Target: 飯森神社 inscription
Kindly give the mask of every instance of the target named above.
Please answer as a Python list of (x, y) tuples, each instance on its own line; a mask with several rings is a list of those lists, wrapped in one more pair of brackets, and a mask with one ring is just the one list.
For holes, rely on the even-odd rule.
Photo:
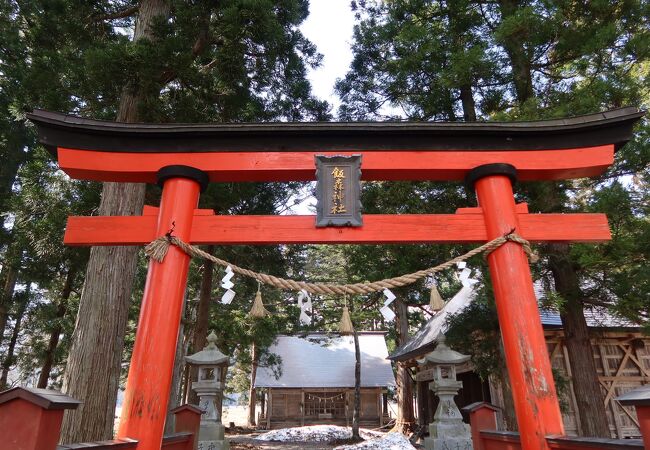
[(317, 198), (317, 218), (316, 227), (335, 226), (362, 226), (360, 195), (361, 155), (343, 156), (333, 156), (315, 155), (317, 186), (316, 192)]

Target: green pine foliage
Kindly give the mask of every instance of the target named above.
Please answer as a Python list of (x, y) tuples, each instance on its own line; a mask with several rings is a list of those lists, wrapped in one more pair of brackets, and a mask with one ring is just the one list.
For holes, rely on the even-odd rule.
[[(138, 2), (131, 0), (7, 0), (0, 2), (0, 218), (0, 283), (8, 279), (10, 268), (18, 273), (17, 295), (30, 286), (16, 357), (22, 371), (32, 378), (40, 369), (51, 331), (61, 329), (51, 381), (56, 386), (63, 368), (83, 281), (87, 251), (61, 246), (65, 216), (91, 214), (98, 203), (98, 186), (69, 180), (55, 169), (49, 156), (37, 145), (33, 129), (24, 119), (25, 110), (44, 108), (113, 121), (124, 89), (143, 92), (142, 120), (157, 122), (223, 122), (331, 120), (328, 105), (312, 96), (305, 72), (320, 63), (320, 55), (298, 28), (308, 14), (308, 0), (171, 1), (171, 19), (155, 24), (156, 41), (132, 41)], [(408, 0), (356, 0), (351, 3), (357, 15), (350, 72), (335, 86), (343, 102), (337, 117), (342, 120), (508, 120), (559, 117), (626, 105), (649, 106), (650, 7), (647, 0), (593, 2), (501, 0), (497, 2)], [(600, 179), (521, 185), (516, 195), (536, 212), (607, 212), (614, 240), (600, 245), (572, 245), (570, 255), (585, 287), (582, 297), (635, 321), (650, 315), (648, 192), (650, 157), (647, 120), (640, 125), (633, 142), (617, 153), (615, 166)], [(354, 282), (386, 278), (432, 266), (468, 250), (461, 246), (392, 245), (388, 246), (322, 246), (216, 247), (215, 255), (260, 272), (310, 281)], [(295, 294), (262, 287), (264, 303), (273, 316), (253, 321), (247, 317), (258, 284), (235, 276), (237, 296), (231, 306), (217, 303), (223, 291), (214, 283), (209, 326), (220, 336), (219, 347), (238, 359), (228, 390), (240, 393), (248, 388), (252, 342), (259, 346), (262, 365), (279, 368), (277, 358), (266, 350), (278, 333), (336, 332), (344, 299), (339, 296), (314, 296), (314, 322), (309, 326), (299, 325)], [(447, 183), (366, 182), (362, 193), (365, 213), (453, 213), (457, 207), (474, 206), (474, 199), (459, 185)], [(273, 214), (287, 207), (299, 190), (299, 184), (217, 183), (202, 195), (200, 207), (226, 214)], [(453, 318), (449, 339), (458, 349), (485, 357), (475, 361), (484, 376), (496, 369), (494, 306), (486, 292), (467, 314)], [(384, 298), (379, 294), (348, 297), (356, 330), (387, 329), (391, 351), (396, 346), (396, 329), (377, 314)], [(428, 303), (428, 290), (420, 283), (394, 291), (410, 306), (409, 325), (413, 332), (430, 316), (421, 308)], [(185, 344), (193, 331), (202, 266), (195, 260), (190, 269), (185, 317)], [(10, 316), (0, 342), (0, 359), (4, 362), (9, 338), (26, 296), (21, 294), (0, 301)], [(141, 256), (127, 339), (125, 361), (133, 342), (147, 262)], [(459, 288), (451, 270), (437, 276), (443, 298), (449, 299)], [(67, 273), (77, 272), (62, 316), (59, 307)], [(160, 190), (153, 186), (147, 193), (147, 204), (158, 204)], [(543, 262), (534, 275), (549, 279), (549, 270)], [(486, 268), (479, 256), (469, 266)], [(217, 267), (214, 280), (219, 281), (224, 271)]]
[[(308, 15), (308, 1), (302, 0), (275, 2), (264, 0), (195, 1), (189, 2), (172, 0), (170, 20), (154, 24), (156, 41), (144, 40), (132, 41), (139, 3), (132, 0), (108, 0), (89, 2), (74, 0), (7, 0), (0, 3), (0, 35), (3, 41), (0, 62), (0, 193), (0, 215), (5, 226), (0, 227), (0, 283), (10, 278), (10, 267), (19, 273), (16, 291), (27, 282), (38, 288), (38, 297), (25, 312), (18, 350), (21, 371), (28, 376), (39, 372), (51, 329), (60, 323), (61, 333), (51, 382), (56, 383), (63, 367), (75, 318), (76, 304), (82, 288), (87, 250), (61, 246), (65, 219), (69, 214), (91, 215), (99, 202), (96, 184), (72, 181), (56, 170), (51, 158), (37, 144), (33, 128), (25, 120), (25, 111), (41, 108), (108, 120), (115, 119), (122, 92), (134, 89), (142, 95), (140, 120), (155, 122), (250, 122), (330, 119), (329, 105), (313, 96), (305, 71), (319, 65), (321, 57), (298, 28)], [(279, 314), (257, 326), (245, 318), (257, 286), (240, 279), (235, 304), (229, 307), (214, 303), (212, 328), (224, 337), (223, 349), (244, 361), (247, 348), (253, 339), (267, 347), (271, 336), (297, 322), (297, 307), (285, 306), (279, 293), (265, 293), (265, 300), (277, 303)], [(284, 209), (298, 188), (297, 184), (213, 184), (202, 197), (200, 207), (230, 214), (272, 214)], [(296, 250), (279, 247), (256, 248), (218, 248), (217, 255), (258, 270), (285, 276), (302, 256)], [(130, 354), (147, 264), (144, 256), (139, 263), (124, 357)], [(5, 310), (10, 314), (0, 346), (0, 362), (4, 361), (9, 338), (15, 322), (17, 299), (12, 294), (0, 300), (0, 314)], [(185, 328), (192, 331), (192, 313), (200, 281), (199, 264), (192, 264)], [(62, 318), (58, 303), (67, 276), (74, 268), (77, 275)], [(147, 191), (147, 203), (156, 205), (159, 199), (160, 189), (153, 187)]]
[[(592, 2), (505, 0), (495, 2), (407, 0), (384, 1), (358, 0), (351, 2), (357, 16), (353, 46), (354, 58), (349, 71), (335, 86), (343, 102), (337, 114), (344, 120), (534, 120), (590, 113), (630, 104), (646, 109), (650, 104), (648, 85), (650, 3), (644, 0), (625, 2), (596, 1)], [(585, 180), (569, 180), (556, 183), (522, 183), (517, 190), (517, 200), (529, 202), (531, 211), (552, 212), (604, 212), (609, 216), (613, 239), (604, 244), (572, 245), (569, 256), (582, 284), (580, 290), (584, 305), (605, 305), (614, 313), (643, 324), (647, 317), (650, 300), (648, 285), (648, 187), (650, 160), (647, 118), (637, 128), (634, 140), (617, 152), (615, 165), (601, 177)], [(421, 183), (383, 183), (364, 184), (364, 206), (369, 213), (378, 205), (381, 212), (448, 213), (460, 206), (473, 206), (473, 196), (459, 190), (449, 198), (438, 193), (455, 188), (432, 184), (424, 190)], [(495, 325), (494, 308), (488, 295), (483, 295), (468, 312), (453, 319), (450, 341), (461, 351), (472, 353), (483, 377), (499, 367), (494, 337)], [(423, 268), (422, 260), (408, 264), (420, 249), (392, 247), (351, 250), (364, 269), (384, 263), (375, 275), (386, 276), (411, 267)], [(544, 246), (539, 247), (543, 262), (534, 269), (534, 276), (553, 286)], [(446, 249), (440, 246), (429, 261), (446, 259), (459, 250), (456, 246)], [(473, 267), (485, 267), (480, 261), (472, 261)]]

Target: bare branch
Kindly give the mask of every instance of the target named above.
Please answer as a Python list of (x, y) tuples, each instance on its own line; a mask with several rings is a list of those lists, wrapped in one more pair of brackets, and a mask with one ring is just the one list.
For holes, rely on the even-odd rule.
[(139, 5), (134, 6), (130, 7), (123, 10), (112, 13), (107, 14), (90, 16), (90, 20), (95, 22), (104, 21), (109, 21), (129, 17), (135, 15), (139, 10)]

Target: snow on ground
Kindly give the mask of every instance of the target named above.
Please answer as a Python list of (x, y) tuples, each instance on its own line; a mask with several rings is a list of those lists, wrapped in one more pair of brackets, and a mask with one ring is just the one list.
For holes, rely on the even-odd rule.
[(400, 433), (396, 432), (390, 432), (378, 438), (369, 440), (353, 445), (346, 445), (335, 447), (334, 450), (388, 450), (386, 449), (395, 450), (415, 450), (406, 437)]
[(248, 407), (240, 405), (230, 405), (223, 407), (222, 423), (227, 427), (229, 426), (230, 422), (234, 422), (236, 426), (246, 427), (248, 420)]
[[(349, 439), (352, 435), (351, 428), (331, 425), (313, 425), (303, 427), (287, 428), (269, 431), (258, 436), (254, 439), (265, 441), (299, 442), (303, 441), (310, 442), (329, 442), (344, 439)], [(361, 429), (360, 434), (365, 439), (371, 439), (383, 435), (382, 433)]]

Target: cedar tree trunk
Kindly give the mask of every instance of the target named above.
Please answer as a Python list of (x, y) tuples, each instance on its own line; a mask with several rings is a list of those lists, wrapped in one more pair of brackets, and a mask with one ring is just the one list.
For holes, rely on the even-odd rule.
[[(193, 333), (191, 348), (193, 353), (197, 352), (203, 349), (207, 343), (207, 339), (209, 322), (209, 314), (213, 279), (214, 263), (206, 259), (203, 263), (203, 270), (196, 316), (196, 324)], [(189, 387), (188, 402), (190, 404), (198, 405), (199, 401), (197, 394), (191, 388), (191, 383), (198, 380), (198, 368), (194, 366), (190, 366), (190, 376), (187, 382)], [(214, 250), (214, 246), (209, 246), (206, 250), (209, 254), (213, 254)]]
[(518, 431), (518, 425), (514, 407), (514, 402), (508, 369), (507, 370), (504, 347), (502, 340), (500, 340), (499, 349), (501, 355), (500, 362), (500, 376), (496, 377), (501, 387), (503, 398), (503, 409), (502, 411), (503, 421), (507, 431)]
[(359, 432), (360, 422), (361, 396), (360, 390), (361, 378), (361, 359), (359, 341), (357, 329), (354, 329), (353, 334), (355, 353), (355, 378), (354, 399), (354, 403), (352, 427), (352, 440), (359, 440), (360, 436)]
[(2, 289), (0, 292), (0, 345), (3, 341), (4, 333), (6, 326), (16, 284), (17, 280), (17, 271), (13, 264), (11, 256), (14, 252), (15, 245), (11, 245), (7, 251), (7, 256), (5, 259), (2, 270), (0, 273), (0, 281), (2, 284)]
[(2, 365), (2, 371), (0, 377), (0, 390), (3, 390), (7, 385), (8, 374), (15, 360), (14, 354), (16, 345), (21, 328), (21, 324), (24, 316), (25, 311), (29, 302), (29, 285), (23, 294), (18, 294), (25, 297), (16, 302), (20, 302), (15, 315), (15, 322), (12, 334), (10, 339), (5, 358)]
[[(83, 402), (76, 410), (66, 410), (62, 427), (61, 442), (70, 443), (112, 439), (114, 418), (130, 299), (137, 262), (138, 247), (105, 247), (91, 248), (79, 310), (63, 383), (63, 392)], [(143, 209), (145, 184), (121, 183), (104, 183), (98, 215), (140, 215)], [(134, 42), (143, 39), (153, 39), (153, 23), (158, 18), (168, 16), (170, 6), (167, 0), (141, 0), (134, 33)], [(128, 86), (123, 90), (117, 120), (123, 122), (135, 122), (139, 120), (139, 111), (143, 97), (138, 86)]]
[(476, 122), (476, 113), (475, 102), (473, 97), (471, 85), (464, 85), (460, 87), (460, 96), (463, 109), (464, 122)]
[[(519, 104), (522, 104), (534, 96), (531, 67), (531, 57), (530, 53), (523, 44), (523, 39), (517, 34), (523, 32), (520, 30), (516, 30), (509, 35), (504, 37), (502, 44), (507, 54), (511, 64), (511, 68), (516, 97)], [(505, 19), (513, 16), (524, 6), (520, 0), (499, 0), (498, 2), (502, 18)]]
[(55, 322), (51, 331), (47, 349), (44, 356), (44, 360), (43, 364), (37, 385), (38, 388), (47, 388), (48, 381), (55, 358), (55, 354), (63, 328), (61, 323), (67, 311), (68, 301), (71, 294), (74, 280), (78, 269), (74, 267), (68, 271), (56, 312)]
[[(185, 362), (184, 358), (187, 353), (187, 351), (184, 340), (184, 322), (181, 320), (180, 328), (178, 333), (172, 381), (170, 388), (169, 399), (167, 410), (167, 415), (165, 425), (164, 434), (172, 434), (174, 431), (174, 416), (170, 411), (181, 405), (182, 400), (181, 395), (181, 389), (182, 377), (185, 366)], [(185, 310), (185, 304), (187, 300), (185, 300), (183, 307)]]
[[(415, 423), (413, 403), (412, 380), (407, 367), (397, 362), (397, 374), (396, 378), (397, 388), (397, 404), (398, 413), (394, 431), (398, 431), (403, 433), (407, 433), (411, 431)], [(406, 303), (399, 298), (395, 299), (395, 307), (396, 317), (395, 326), (397, 327), (398, 345), (404, 345), (408, 340), (408, 308)]]
[(248, 427), (256, 427), (256, 404), (257, 400), (256, 395), (255, 383), (259, 357), (256, 345), (253, 341), (251, 348), (251, 368), (250, 383), (249, 392), (248, 415)]
[(565, 302), (560, 312), (565, 336), (565, 344), (568, 352), (578, 412), (580, 419), (580, 435), (590, 437), (603, 437), (610, 438), (611, 434), (605, 408), (603, 395), (599, 381), (587, 324), (584, 315), (582, 301), (582, 296), (575, 268), (571, 262), (568, 245), (564, 244), (550, 244), (549, 265), (553, 275), (556, 290)]

